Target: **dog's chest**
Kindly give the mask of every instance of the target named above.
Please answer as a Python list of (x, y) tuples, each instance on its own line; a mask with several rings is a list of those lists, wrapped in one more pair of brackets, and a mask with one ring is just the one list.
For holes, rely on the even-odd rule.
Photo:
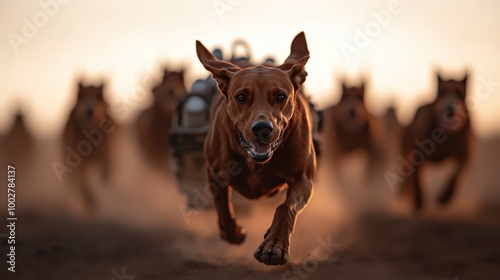
[[(456, 157), (460, 158), (466, 156), (468, 152), (468, 131), (464, 131), (456, 135), (451, 134), (447, 135), (442, 143), (437, 143), (429, 144), (426, 146), (428, 150), (425, 150), (420, 147), (418, 148), (421, 150), (429, 153), (429, 160), (434, 162), (438, 162), (443, 160), (449, 157)], [(429, 148), (432, 153), (428, 152)]]
[(230, 185), (236, 190), (246, 197), (251, 199), (258, 198), (263, 196), (270, 195), (274, 193), (285, 184), (285, 180), (280, 176), (279, 177), (279, 172), (274, 172), (270, 167), (269, 170), (266, 166), (254, 168), (250, 167), (245, 164), (244, 166), (242, 165), (241, 171), (238, 175), (230, 177)]

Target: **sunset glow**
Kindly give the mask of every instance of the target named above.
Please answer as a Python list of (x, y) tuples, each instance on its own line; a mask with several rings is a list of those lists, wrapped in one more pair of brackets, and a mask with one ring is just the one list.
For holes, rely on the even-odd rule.
[(433, 99), (435, 92), (435, 70), (440, 69), (451, 78), (461, 78), (466, 69), (470, 72), (469, 97), (475, 130), (483, 135), (499, 132), (500, 78), (500, 20), (497, 14), (500, 9), (500, 2), (495, 1), (362, 1), (156, 1), (39, 1), (3, 1), (0, 5), (0, 33), (4, 34), (0, 44), (1, 75), (0, 94), (0, 127), (2, 131), (8, 126), (19, 103), (26, 113), (28, 125), (36, 134), (51, 136), (61, 130), (70, 107), (74, 101), (75, 77), (84, 76), (89, 82), (104, 77), (109, 80), (107, 92), (110, 103), (123, 102), (130, 105), (131, 115), (121, 121), (126, 122), (147, 102), (146, 94), (132, 98), (138, 87), (148, 89), (147, 76), (166, 65), (186, 68), (189, 86), (194, 79), (208, 75), (196, 58), (194, 40), (200, 40), (209, 48), (220, 46), (228, 56), (233, 39), (244, 38), (251, 46), (256, 62), (272, 54), (281, 63), (288, 52), (291, 40), (299, 31), (305, 31), (311, 52), (306, 87), (320, 107), (331, 105), (337, 100), (342, 76), (356, 82), (364, 75), (368, 80), (367, 104), (374, 114), (381, 114), (390, 102), (395, 102), (401, 122), (408, 123), (418, 105)]

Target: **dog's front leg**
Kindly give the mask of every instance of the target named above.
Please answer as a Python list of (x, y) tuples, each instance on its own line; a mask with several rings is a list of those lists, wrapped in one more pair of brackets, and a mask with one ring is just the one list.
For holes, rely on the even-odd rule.
[(107, 183), (109, 182), (111, 171), (111, 160), (110, 155), (106, 146), (106, 153), (102, 158), (102, 164), (101, 177), (104, 182)]
[(293, 232), (297, 216), (308, 202), (312, 194), (312, 185), (311, 181), (306, 175), (302, 175), (291, 183), (290, 181), (285, 202), (277, 207), (271, 226), (265, 234), (264, 236), (264, 240), (253, 255), (259, 261), (268, 265), (281, 265), (287, 263), (289, 255), (289, 248), (292, 231)]
[(461, 174), (465, 168), (467, 160), (466, 158), (460, 158), (459, 157), (457, 170), (454, 172), (448, 183), (445, 187), (443, 192), (440, 194), (439, 199), (439, 204), (442, 205), (446, 205), (450, 200), (451, 199), (456, 188), (458, 178)]
[(241, 244), (245, 239), (246, 233), (245, 229), (238, 225), (234, 212), (231, 199), (231, 187), (226, 185), (221, 186), (220, 183), (224, 181), (220, 180), (217, 181), (213, 179), (217, 175), (213, 175), (209, 169), (207, 174), (211, 174), (208, 177), (209, 186), (212, 194), (214, 198), (214, 203), (218, 216), (218, 222), (220, 230), (220, 237), (230, 243), (237, 244)]
[(421, 186), (420, 177), (421, 168), (417, 167), (415, 171), (410, 175), (410, 178), (408, 178), (411, 182), (413, 189), (413, 196), (414, 210), (415, 212), (419, 212), (422, 208), (423, 204), (423, 198)]

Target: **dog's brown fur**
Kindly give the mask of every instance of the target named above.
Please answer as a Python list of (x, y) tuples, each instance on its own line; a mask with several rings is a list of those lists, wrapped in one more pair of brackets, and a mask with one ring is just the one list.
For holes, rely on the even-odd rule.
[[(254, 199), (271, 195), (288, 186), (286, 201), (277, 208), (271, 225), (254, 255), (257, 260), (268, 265), (284, 264), (288, 260), (290, 240), (297, 216), (308, 202), (312, 194), (312, 181), (316, 167), (316, 160), (312, 138), (312, 117), (306, 97), (298, 92), (307, 74), (304, 69), (309, 56), (304, 33), (300, 33), (293, 41), (290, 55), (280, 67), (256, 66), (243, 69), (233, 64), (216, 59), (200, 42), (196, 43), (197, 54), (204, 67), (211, 72), (222, 93), (214, 101), (211, 114), (211, 129), (206, 139), (204, 149), (207, 162), (209, 183), (213, 194), (218, 217), (221, 238), (233, 244), (241, 244), (245, 238), (245, 230), (238, 224), (232, 206), (230, 192), (233, 188), (249, 199)], [(264, 133), (254, 131), (256, 121), (271, 123), (273, 128)]]
[[(438, 73), (437, 82), (438, 82), (437, 91), (437, 97), (435, 101), (419, 108), (416, 113), (414, 119), (410, 125), (405, 128), (403, 139), (403, 151), (404, 159), (411, 163), (412, 157), (419, 150), (423, 151), (421, 147), (417, 146), (417, 141), (431, 141), (437, 134), (441, 135), (438, 142), (433, 141), (435, 146), (435, 150), (425, 155), (425, 162), (439, 162), (449, 158), (455, 158), (458, 163), (458, 167), (445, 187), (443, 192), (439, 195), (439, 203), (443, 205), (450, 201), (456, 186), (458, 178), (466, 166), (469, 154), (470, 140), (472, 134), (468, 110), (465, 100), (466, 100), (467, 75), (461, 80), (443, 80)], [(422, 163), (418, 164), (412, 164), (415, 169), (405, 181), (407, 190), (413, 190), (414, 202), (415, 209), (420, 209), (423, 203), (422, 194), (420, 183), (420, 176)], [(431, 144), (427, 144), (429, 148)]]
[(375, 156), (376, 150), (374, 146), (372, 122), (373, 116), (371, 116), (366, 107), (364, 99), (365, 93), (365, 82), (362, 82), (361, 86), (357, 87), (346, 86), (345, 82), (343, 82), (341, 99), (338, 103), (324, 111), (324, 132), (328, 137), (328, 148), (330, 154), (332, 154), (336, 164), (341, 159), (352, 152), (359, 149), (366, 151), (368, 155), (370, 169), (373, 168), (373, 161)]
[(31, 156), (35, 145), (35, 140), (25, 125), (24, 116), (21, 111), (18, 111), (15, 117), (14, 122), (9, 130), (6, 135), (0, 137), (0, 145), (3, 149), (2, 155), (11, 163), (17, 163), (18, 160), (22, 160), (27, 159)]
[[(110, 140), (108, 133), (116, 128), (114, 122), (108, 113), (108, 105), (104, 98), (104, 84), (96, 86), (84, 86), (81, 82), (78, 84), (77, 101), (71, 112), (64, 131), (64, 146), (78, 151), (79, 144), (83, 141), (89, 141), (88, 137), (85, 136), (84, 131), (88, 132), (93, 131), (100, 131), (102, 138), (97, 144), (92, 144), (92, 151), (87, 155), (81, 156), (81, 162), (71, 173), (73, 181), (72, 183), (77, 184), (85, 200), (86, 208), (93, 209), (95, 205), (95, 198), (91, 191), (88, 181), (88, 169), (92, 164), (99, 164), (103, 181), (108, 181), (110, 173), (110, 156), (109, 152)], [(67, 149), (63, 152), (67, 155)]]
[(152, 106), (141, 113), (138, 118), (136, 125), (136, 130), (140, 145), (146, 157), (152, 164), (162, 168), (168, 167), (169, 152), (170, 154), (169, 143), (169, 131), (171, 127), (178, 102), (181, 97), (187, 93), (184, 81), (184, 73), (182, 70), (178, 72), (172, 71), (165, 69), (162, 81), (156, 86), (152, 90), (154, 100)]

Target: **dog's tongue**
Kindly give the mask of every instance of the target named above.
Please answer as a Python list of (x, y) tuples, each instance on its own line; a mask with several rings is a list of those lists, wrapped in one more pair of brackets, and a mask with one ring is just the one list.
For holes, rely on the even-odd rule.
[(268, 144), (257, 142), (259, 143), (254, 143), (254, 148), (256, 153), (263, 154), (269, 152), (270, 148), (270, 144)]

